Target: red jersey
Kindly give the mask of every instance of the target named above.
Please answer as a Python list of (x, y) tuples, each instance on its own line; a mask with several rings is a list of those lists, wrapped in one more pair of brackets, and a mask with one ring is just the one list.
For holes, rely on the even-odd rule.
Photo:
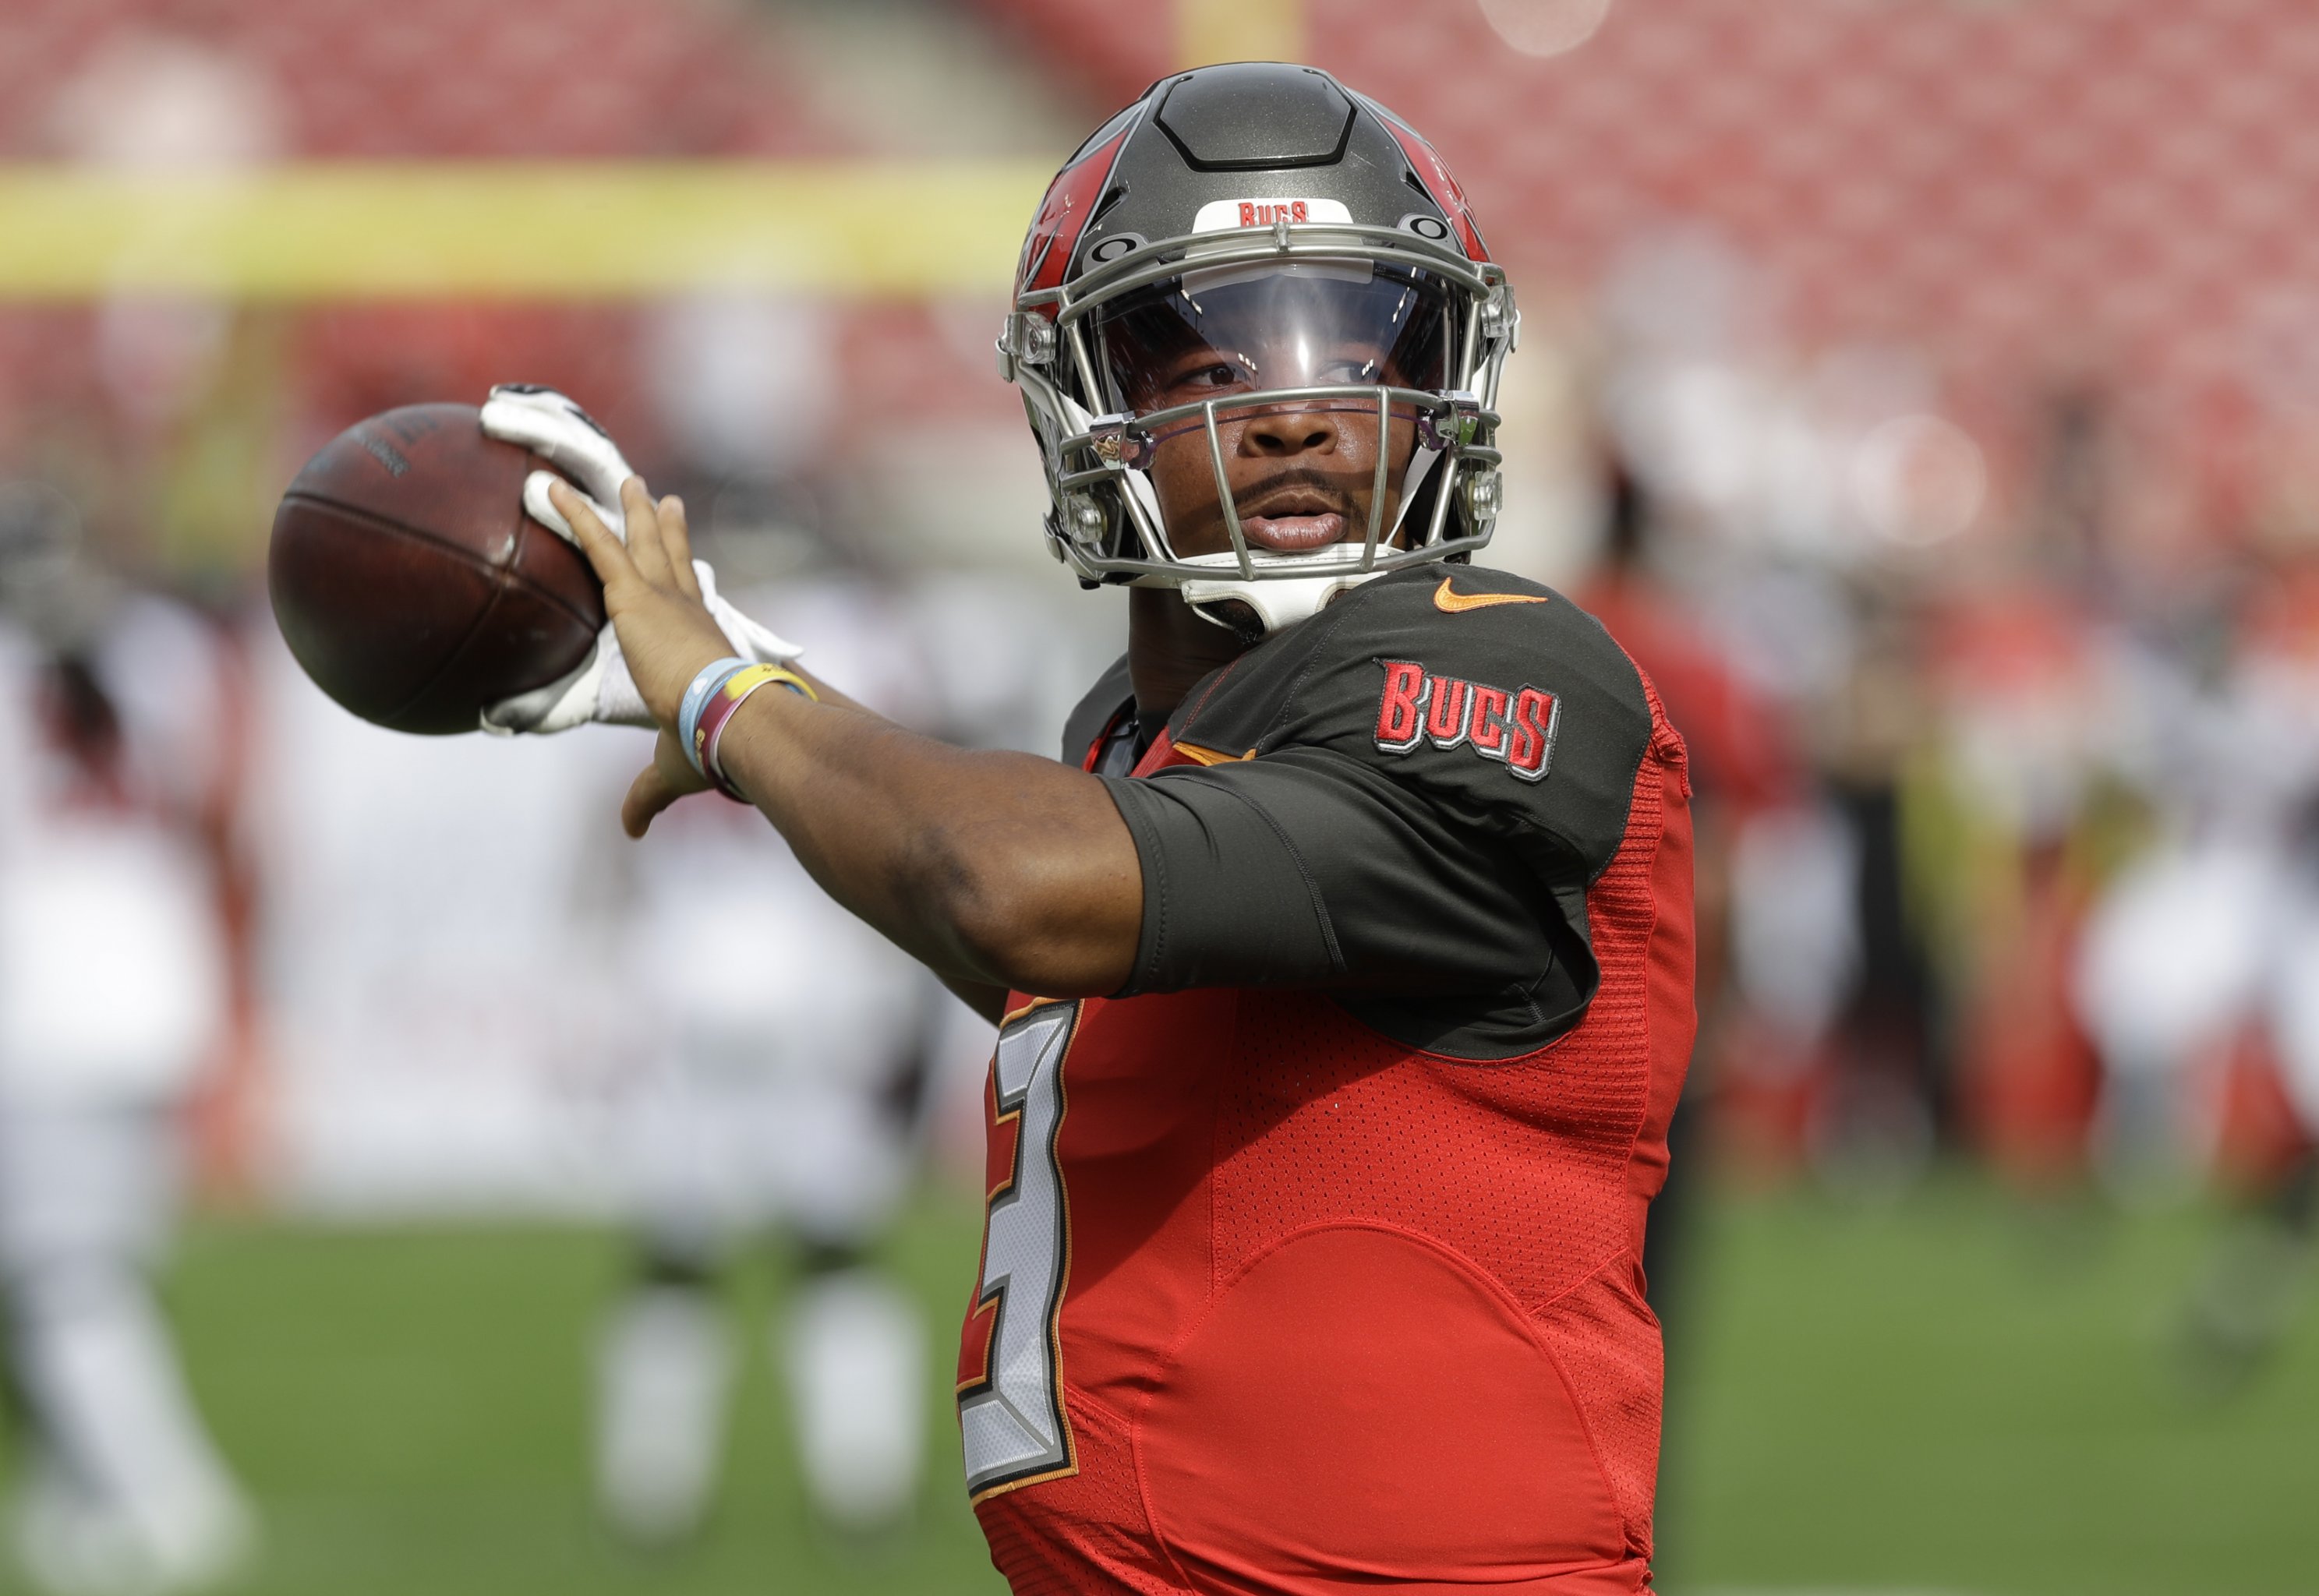
[[(1683, 749), (1644, 678), (1591, 619), (1558, 595), (1495, 571), (1432, 569), (1379, 579), (1254, 649), (1196, 688), (1114, 790), (1144, 864), (1145, 932), (1129, 995), (1076, 1002), (1015, 996), (991, 1069), (990, 1205), (981, 1273), (963, 1337), (959, 1401), (970, 1488), (997, 1564), (1016, 1591), (1311, 1592), (1382, 1582), (1422, 1591), (1630, 1592), (1647, 1586), (1661, 1385), (1658, 1329), (1643, 1299), (1640, 1247), (1692, 1037), (1691, 862)], [(1074, 726), (1090, 768), (1133, 722), (1113, 681)]]

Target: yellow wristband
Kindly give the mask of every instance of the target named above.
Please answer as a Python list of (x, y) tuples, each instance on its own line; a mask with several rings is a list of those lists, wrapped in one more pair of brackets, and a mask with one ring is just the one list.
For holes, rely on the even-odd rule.
[(717, 749), (725, 726), (750, 694), (769, 684), (778, 683), (809, 699), (819, 701), (810, 683), (795, 672), (776, 664), (756, 664), (735, 672), (717, 689), (698, 718), (694, 734), (695, 762), (717, 789), (736, 798), (742, 798), (725, 775), (717, 760)]

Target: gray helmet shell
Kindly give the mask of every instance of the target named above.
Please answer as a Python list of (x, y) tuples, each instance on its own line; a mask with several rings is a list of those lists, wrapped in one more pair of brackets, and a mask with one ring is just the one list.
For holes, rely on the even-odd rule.
[[(1251, 61), (1204, 68), (1164, 77), (1088, 138), (1051, 184), (1026, 239), (998, 351), (1001, 374), (1020, 387), (1050, 486), (1049, 547), (1086, 582), (1180, 586), (1196, 608), (1237, 601), (1269, 629), (1310, 613), (1340, 588), (1410, 564), (1465, 557), (1486, 542), (1497, 514), (1500, 479), (1494, 407), (1502, 362), (1514, 347), (1520, 320), (1502, 270), (1491, 261), (1463, 193), (1432, 147), (1393, 113), (1313, 67)], [(1352, 259), (1425, 275), (1448, 286), (1454, 306), (1448, 377), (1439, 390), (1340, 386), (1236, 392), (1228, 408), (1356, 400), (1416, 414), (1421, 445), (1405, 477), (1399, 526), (1383, 527), (1379, 495), (1364, 538), (1293, 556), (1250, 547), (1232, 506), (1224, 507), (1234, 548), (1223, 555), (1176, 555), (1142, 469), (1150, 425), (1185, 419), (1172, 411), (1139, 415), (1109, 408), (1088, 331), (1097, 311), (1183, 273), (1184, 268)], [(1222, 457), (1213, 401), (1203, 409), (1211, 447)]]

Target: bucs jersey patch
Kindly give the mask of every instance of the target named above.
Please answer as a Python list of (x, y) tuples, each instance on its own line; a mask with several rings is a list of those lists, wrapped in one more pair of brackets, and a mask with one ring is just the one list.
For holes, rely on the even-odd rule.
[(1374, 732), (1375, 744), (1381, 752), (1405, 755), (1425, 744), (1446, 750), (1466, 745), (1481, 757), (1502, 762), (1519, 779), (1535, 783), (1548, 775), (1560, 719), (1560, 701), (1556, 695), (1527, 684), (1513, 690), (1432, 672), (1414, 661), (1384, 660), (1385, 677)]

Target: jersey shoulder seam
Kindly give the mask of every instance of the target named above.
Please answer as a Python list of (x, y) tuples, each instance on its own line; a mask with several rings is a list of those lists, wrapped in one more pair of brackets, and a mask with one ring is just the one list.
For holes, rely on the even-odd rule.
[(1648, 760), (1656, 743), (1661, 711), (1655, 708), (1655, 691), (1638, 663), (1597, 621), (1596, 625), (1631, 674), (1634, 690), (1641, 699), (1645, 731), (1625, 783), (1626, 802), (1620, 818), (1618, 835), (1600, 863), (1589, 872), (1585, 882), (1590, 891), (1623, 849), (1633, 822), (1637, 795), (1645, 762)]

